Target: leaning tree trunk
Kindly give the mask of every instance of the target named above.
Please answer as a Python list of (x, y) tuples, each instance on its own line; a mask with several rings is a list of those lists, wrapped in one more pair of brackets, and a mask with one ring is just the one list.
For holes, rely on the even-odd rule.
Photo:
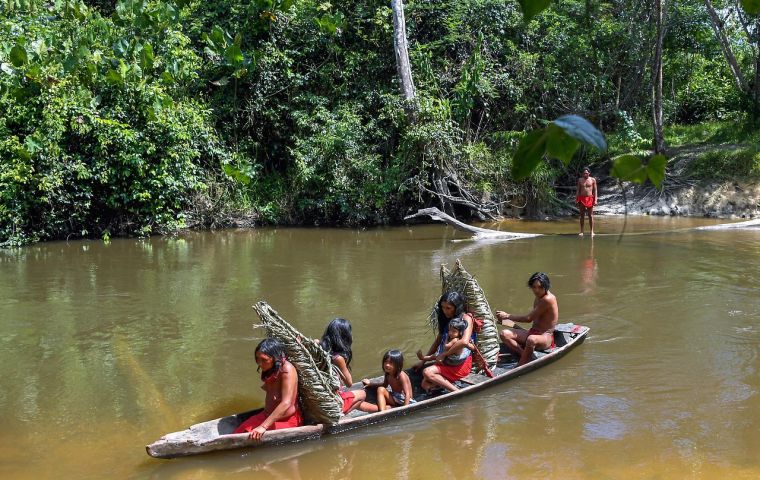
[(654, 4), (655, 10), (655, 19), (657, 27), (657, 33), (654, 58), (652, 70), (652, 107), (654, 138), (653, 145), (655, 154), (664, 153), (665, 147), (663, 128), (663, 101), (662, 97), (663, 79), (663, 42), (665, 31), (663, 6), (664, 0), (655, 0)]
[(731, 71), (737, 87), (741, 92), (745, 94), (749, 93), (749, 87), (740, 68), (727, 37), (723, 28), (723, 24), (710, 0), (705, 0), (705, 5), (710, 18), (712, 27), (719, 42), (724, 55)]
[(394, 46), (397, 69), (401, 91), (406, 103), (407, 112), (413, 115), (416, 109), (415, 104), (415, 91), (409, 59), (407, 42), (403, 0), (392, 0), (391, 5), (393, 14), (394, 26)]

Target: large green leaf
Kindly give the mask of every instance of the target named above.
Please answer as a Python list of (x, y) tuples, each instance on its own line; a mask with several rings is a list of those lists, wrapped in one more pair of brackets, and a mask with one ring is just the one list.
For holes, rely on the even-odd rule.
[(657, 188), (660, 188), (665, 177), (665, 172), (668, 159), (663, 154), (659, 154), (650, 159), (646, 168), (648, 177)]
[(741, 0), (741, 5), (744, 10), (748, 13), (753, 14), (760, 14), (760, 0)]
[(232, 65), (236, 66), (243, 62), (244, 59), (243, 54), (239, 46), (233, 44), (226, 48), (224, 52), (224, 56), (227, 62)]
[(529, 176), (536, 167), (543, 157), (546, 151), (547, 136), (545, 129), (531, 131), (522, 139), (514, 156), (511, 172), (514, 180), (521, 180)]
[(618, 157), (614, 160), (611, 175), (623, 181), (630, 181), (641, 184), (647, 180), (647, 172), (639, 157), (632, 155), (623, 155)]
[(594, 147), (603, 152), (607, 150), (607, 144), (603, 134), (587, 120), (577, 115), (564, 115), (553, 122), (553, 124), (561, 128), (570, 136), (581, 142)]
[(525, 22), (529, 22), (532, 18), (539, 14), (544, 10), (550, 6), (552, 0), (519, 0)]
[(28, 62), (28, 56), (26, 51), (23, 46), (19, 45), (15, 45), (10, 52), (10, 59), (13, 66), (18, 67), (22, 66)]
[(143, 71), (147, 71), (151, 70), (153, 66), (154, 58), (154, 54), (152, 46), (147, 42), (142, 45), (140, 60), (140, 65)]
[(574, 154), (580, 146), (579, 142), (565, 133), (563, 129), (551, 123), (546, 129), (547, 138), (546, 151), (549, 156), (561, 160), (565, 165), (569, 164)]

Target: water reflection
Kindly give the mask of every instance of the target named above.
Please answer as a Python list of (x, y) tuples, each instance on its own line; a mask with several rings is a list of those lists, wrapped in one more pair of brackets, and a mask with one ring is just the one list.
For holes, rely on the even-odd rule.
[[(464, 238), (443, 226), (368, 230), (281, 229), (189, 234), (180, 238), (49, 243), (0, 254), (0, 411), (5, 423), (0, 435), (0, 475), (7, 478), (63, 476), (85, 478), (213, 478), (224, 475), (270, 478), (425, 478), (444, 475), (460, 478), (498, 478), (542, 475), (569, 478), (682, 477), (685, 471), (697, 476), (758, 475), (760, 464), (752, 449), (760, 440), (760, 414), (757, 409), (760, 301), (758, 297), (760, 232), (699, 232), (610, 237), (553, 236), (506, 242), (450, 241)], [(251, 304), (263, 298), (304, 333), (318, 337), (328, 320), (339, 315), (351, 319), (355, 335), (353, 371), (357, 378), (377, 372), (380, 355), (389, 347), (400, 348), (409, 358), (431, 338), (425, 319), (439, 293), (439, 263), (453, 264), (457, 257), (475, 274), (494, 308), (524, 312), (532, 301), (524, 282), (534, 270), (549, 272), (564, 320), (591, 325), (592, 334), (587, 343), (554, 365), (504, 386), (391, 424), (276, 450), (231, 452), (165, 463), (147, 458), (141, 447), (163, 434), (206, 419), (258, 406), (263, 399), (251, 354), (257, 340)]]

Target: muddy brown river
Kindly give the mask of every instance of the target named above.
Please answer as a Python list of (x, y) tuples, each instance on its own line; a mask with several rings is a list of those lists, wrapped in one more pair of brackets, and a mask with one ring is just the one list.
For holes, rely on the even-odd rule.
[[(597, 238), (578, 238), (575, 222), (506, 222), (490, 227), (551, 235), (515, 241), (472, 242), (445, 226), (431, 225), (364, 230), (314, 229), (269, 229), (192, 233), (173, 238), (117, 239), (108, 244), (97, 241), (50, 242), (0, 254), (0, 478), (114, 478), (199, 479), (214, 478), (361, 479), (518, 478), (613, 479), (760, 478), (760, 360), (760, 231), (694, 231), (687, 228), (717, 222), (703, 219), (631, 218), (621, 239), (622, 218), (600, 218)], [(488, 390), (393, 422), (305, 443), (259, 450), (240, 450), (173, 460), (151, 459), (143, 447), (164, 434), (204, 420), (262, 405), (263, 396), (252, 352), (261, 334), (251, 328), (257, 319), (250, 305), (263, 298), (304, 333), (318, 337), (329, 320), (339, 315), (353, 321), (355, 379), (377, 373), (384, 350), (399, 347), (408, 358), (433, 340), (425, 319), (440, 290), (438, 266), (458, 259), (477, 277), (493, 308), (524, 314), (533, 301), (525, 282), (533, 271), (547, 271), (559, 303), (561, 319), (592, 327), (587, 341), (554, 364)]]

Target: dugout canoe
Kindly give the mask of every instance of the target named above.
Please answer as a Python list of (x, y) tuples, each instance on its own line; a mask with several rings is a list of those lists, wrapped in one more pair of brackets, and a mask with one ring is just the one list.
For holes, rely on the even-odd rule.
[[(414, 396), (416, 403), (376, 413), (352, 412), (341, 418), (337, 424), (332, 425), (318, 424), (266, 432), (261, 442), (250, 440), (247, 434), (232, 434), (235, 428), (249, 417), (258, 413), (259, 409), (219, 418), (194, 425), (185, 430), (171, 433), (146, 446), (147, 455), (157, 458), (171, 458), (194, 455), (215, 451), (242, 448), (259, 448), (309, 440), (387, 421), (457, 399), (518, 377), (556, 361), (585, 340), (590, 328), (581, 325), (563, 324), (558, 326), (555, 335), (556, 348), (546, 352), (538, 352), (535, 360), (518, 367), (514, 357), (504, 351), (493, 371), (493, 378), (473, 373), (456, 383), (461, 387), (458, 391), (428, 397), (419, 387), (420, 376), (409, 370), (414, 387)], [(352, 389), (362, 389), (362, 383), (353, 384)]]

